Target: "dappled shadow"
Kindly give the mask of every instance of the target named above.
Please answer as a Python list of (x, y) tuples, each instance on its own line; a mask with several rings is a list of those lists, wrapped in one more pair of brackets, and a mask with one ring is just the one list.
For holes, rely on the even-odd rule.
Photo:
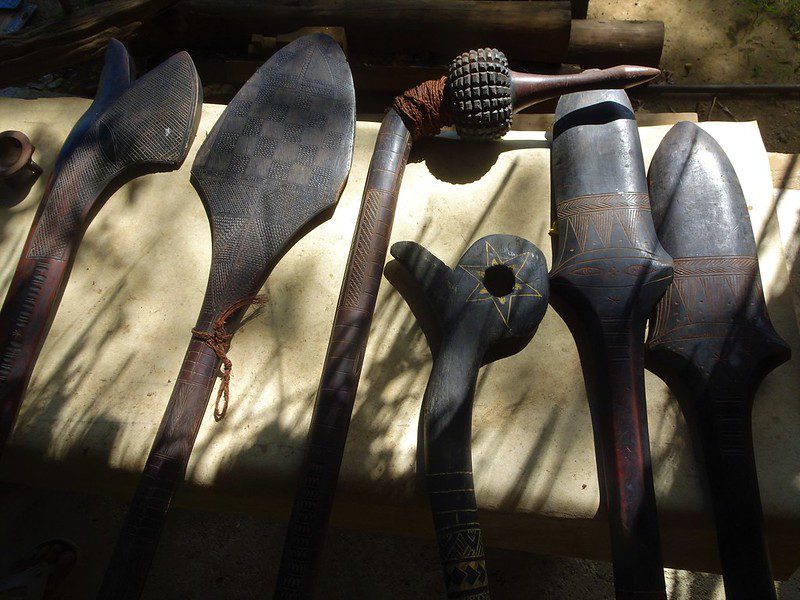
[(498, 156), (504, 152), (533, 148), (548, 148), (548, 143), (543, 140), (464, 141), (454, 137), (446, 144), (443, 137), (435, 139), (426, 138), (417, 143), (412, 151), (411, 161), (424, 161), (431, 174), (438, 179), (456, 184), (466, 184), (476, 181), (485, 175), (496, 164)]
[[(112, 218), (98, 220), (85, 238), (75, 267), (113, 273), (96, 290), (81, 276), (68, 287), (61, 326), (56, 322), (46, 351), (58, 353), (31, 385), (33, 403), (21, 418), (18, 435), (20, 445), (40, 435), (45, 442), (15, 447), (3, 461), (3, 472), (51, 486), (95, 488), (129, 500), (177, 372), (203, 290), (208, 257), (193, 250), (208, 243), (207, 222), (190, 189), (185, 202), (167, 202), (155, 221), (126, 222), (140, 236), (133, 254)], [(285, 521), (289, 516), (342, 270), (364, 177), (355, 167), (341, 215), (299, 245), (276, 268), (265, 287), (269, 302), (239, 327), (230, 355), (234, 363), (231, 406), (225, 420), (214, 424), (207, 413), (177, 504), (245, 511)], [(473, 439), (478, 502), (488, 509), (480, 516), (490, 545), (607, 557), (607, 524), (596, 514), (598, 492), (594, 474), (591, 424), (573, 343), (552, 310), (531, 344), (519, 354), (480, 370), (476, 394)], [(399, 294), (383, 282), (346, 449), (333, 523), (350, 528), (378, 528), (408, 535), (434, 535), (417, 461), (418, 417), (432, 358), (421, 330)], [(464, 183), (441, 168), (436, 174), (426, 161), (409, 165), (408, 181), (422, 177), (422, 183), (401, 193), (394, 239), (415, 239), (452, 266), (475, 239), (489, 233), (513, 233), (535, 241), (547, 255), (548, 212), (536, 199), (547, 195), (547, 170), (529, 170), (528, 161), (502, 150), (491, 161), (487, 185), (481, 179), (454, 189), (436, 186), (443, 182)], [(268, 557), (248, 565), (267, 584), (276, 574), (283, 529), (257, 522), (241, 536), (246, 543), (271, 545)], [(496, 585), (498, 599), (528, 597), (508, 563), (524, 569), (527, 560), (508, 551), (489, 549), (488, 564), (502, 579)], [(148, 178), (125, 188), (111, 204), (139, 215), (157, 183)], [(541, 588), (558, 597), (574, 597), (569, 570), (552, 572), (555, 559), (541, 567)], [(715, 576), (700, 575), (675, 581), (671, 598), (704, 598)], [(681, 424), (664, 452), (654, 459), (656, 470), (677, 468), (671, 463), (683, 457)], [(424, 579), (439, 586), (438, 559), (431, 542), (405, 541), (407, 548), (425, 547), (419, 560), (434, 569)], [(472, 153), (448, 141), (433, 140), (428, 150), (444, 162), (449, 151), (460, 161)], [(331, 560), (322, 581), (356, 576), (357, 568)], [(605, 590), (593, 588), (584, 598), (610, 598), (610, 566), (598, 566)], [(668, 440), (673, 411), (653, 423), (653, 439)], [(389, 582), (371, 581), (362, 585), (372, 594), (392, 594)], [(209, 565), (200, 552), (185, 571), (204, 575)], [(111, 549), (103, 547), (91, 558), (98, 577)], [(160, 560), (169, 561), (167, 550), (179, 545), (166, 531)], [(686, 540), (671, 540), (670, 556), (680, 555)], [(335, 541), (327, 551), (345, 555), (347, 547)], [(93, 317), (82, 320), (77, 294)], [(233, 571), (231, 564), (213, 566), (218, 574)], [(195, 211), (195, 220), (187, 224), (182, 211)], [(459, 192), (463, 208), (448, 201)], [(108, 518), (112, 525), (123, 517), (121, 511)], [(509, 423), (529, 422), (513, 429)], [(180, 270), (169, 266), (183, 260)], [(556, 513), (566, 507), (571, 516)]]

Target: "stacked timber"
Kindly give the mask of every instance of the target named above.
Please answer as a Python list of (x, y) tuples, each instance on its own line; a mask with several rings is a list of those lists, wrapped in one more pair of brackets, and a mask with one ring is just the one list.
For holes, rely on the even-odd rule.
[(396, 92), (441, 71), (451, 58), (468, 48), (494, 46), (503, 50), (517, 69), (555, 69), (564, 62), (587, 68), (627, 64), (658, 66), (664, 42), (664, 25), (658, 21), (609, 21), (586, 19), (588, 0), (369, 0), (236, 0), (109, 0), (72, 13), (66, 17), (0, 40), (0, 87), (23, 82), (53, 71), (97, 58), (110, 36), (130, 43), (141, 65), (157, 61), (178, 50), (188, 50), (199, 65), (208, 64), (203, 82), (231, 71), (236, 76), (226, 78), (231, 85), (243, 82), (265, 58), (264, 51), (253, 54), (253, 37), (276, 37), (304, 27), (331, 27), (342, 28), (358, 88)]

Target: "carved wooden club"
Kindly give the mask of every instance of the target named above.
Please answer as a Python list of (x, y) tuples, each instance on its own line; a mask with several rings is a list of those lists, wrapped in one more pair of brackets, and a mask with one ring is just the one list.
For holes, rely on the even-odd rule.
[(92, 218), (110, 195), (124, 183), (142, 174), (176, 169), (182, 164), (194, 137), (200, 114), (201, 92), (196, 71), (189, 55), (184, 52), (175, 55), (134, 83), (131, 76), (131, 62), (122, 43), (112, 40), (109, 45), (95, 101), (76, 124), (62, 147), (47, 185), (0, 314), (0, 453), (9, 437), (37, 358), (56, 311), (81, 239)]
[(654, 222), (662, 245), (674, 258), (675, 278), (651, 317), (645, 365), (664, 379), (677, 396), (707, 475), (713, 503), (726, 597), (731, 600), (776, 598), (765, 536), (753, 447), (751, 417), (754, 395), (768, 373), (789, 359), (790, 350), (773, 328), (768, 315), (759, 274), (756, 245), (743, 191), (730, 161), (713, 137), (695, 124), (684, 122), (675, 125), (662, 141), (653, 158), (648, 175)]
[(658, 242), (651, 217), (640, 139), (629, 100), (623, 91), (607, 90), (572, 94), (560, 98), (556, 111), (551, 154), (552, 199), (558, 237), (551, 275), (551, 302), (571, 329), (579, 351), (594, 428), (602, 502), (609, 520), (616, 595), (619, 599), (666, 599), (666, 595), (650, 457), (644, 387), (643, 358), (646, 319), (672, 279), (672, 261)]
[(452, 270), (423, 247), (413, 242), (400, 242), (392, 246), (391, 253), (407, 270), (422, 292), (439, 326), (442, 341), (437, 351), (423, 401), (423, 437), (426, 482), (436, 530), (448, 598), (489, 599), (488, 581), (473, 481), (471, 450), (472, 409), (479, 368), (487, 362), (487, 353), (501, 345), (513, 346), (512, 354), (518, 352), (532, 339), (547, 308), (549, 288), (545, 258), (537, 247), (524, 239), (507, 235), (491, 235), (478, 240), (464, 254)]
[(308, 229), (330, 216), (344, 186), (351, 164), (355, 126), (355, 97), (351, 74), (341, 49), (327, 36), (319, 34), (301, 37), (274, 55), (259, 69), (232, 100), (200, 148), (192, 168), (192, 180), (211, 220), (212, 260), (204, 302), (182, 366), (106, 574), (100, 594), (102, 599), (134, 599), (141, 594), (173, 494), (183, 478), (221, 362), (226, 366), (214, 416), (221, 418), (227, 404), (227, 380), (231, 366), (226, 356), (234, 328), (280, 258)]

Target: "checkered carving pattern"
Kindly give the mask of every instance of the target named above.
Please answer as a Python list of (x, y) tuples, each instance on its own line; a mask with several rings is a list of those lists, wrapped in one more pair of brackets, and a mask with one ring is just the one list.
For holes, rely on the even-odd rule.
[(208, 208), (212, 224), (213, 257), (207, 295), (201, 313), (200, 326), (206, 326), (223, 310), (238, 299), (257, 293), (269, 272), (288, 245), (310, 220), (336, 203), (350, 166), (354, 131), (354, 93), (349, 69), (339, 48), (326, 36), (306, 36), (285, 47), (258, 70), (232, 101), (199, 151), (192, 170), (194, 183)]

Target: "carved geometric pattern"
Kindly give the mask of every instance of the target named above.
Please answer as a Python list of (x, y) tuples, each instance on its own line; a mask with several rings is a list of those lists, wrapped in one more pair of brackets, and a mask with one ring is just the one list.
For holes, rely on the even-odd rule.
[(445, 575), (445, 583), (448, 594), (459, 593), (482, 590), (487, 588), (488, 581), (485, 562), (481, 561), (466, 561), (450, 564), (444, 564), (443, 567)]
[(740, 275), (755, 276), (758, 266), (758, 261), (756, 257), (742, 256), (712, 256), (708, 257), (674, 258), (674, 273), (675, 277)]
[[(730, 334), (729, 327), (743, 322), (743, 313), (754, 300), (763, 297), (758, 269), (758, 258), (747, 256), (711, 256), (675, 259), (675, 277), (657, 307), (655, 318), (652, 323), (653, 333), (649, 344), (656, 344), (667, 335), (674, 341), (684, 338), (669, 335), (687, 326), (701, 323), (717, 325), (704, 329), (702, 336), (706, 338), (718, 337), (727, 338)], [(690, 332), (685, 334), (694, 337), (700, 333)]]
[(343, 306), (352, 309), (359, 309), (364, 287), (370, 268), (370, 246), (376, 234), (376, 228), (381, 207), (383, 203), (383, 197), (388, 192), (378, 189), (370, 189), (365, 193), (363, 205), (359, 218), (355, 244), (353, 250), (351, 264), (347, 279)]
[(81, 228), (81, 224), (97, 196), (118, 174), (131, 165), (156, 162), (161, 164), (178, 165), (185, 152), (195, 107), (195, 94), (186, 92), (196, 87), (194, 69), (188, 56), (176, 56), (145, 75), (121, 95), (91, 126), (75, 144), (75, 149), (60, 161), (60, 169), (49, 194), (45, 199), (41, 217), (32, 239), (28, 257), (63, 260), (67, 245)]
[(630, 209), (651, 211), (648, 193), (623, 192), (619, 193), (600, 194), (580, 196), (558, 203), (558, 218), (564, 218), (588, 212), (596, 212), (615, 209)]
[(577, 294), (593, 296), (592, 302), (601, 302), (606, 310), (614, 314), (629, 312), (631, 305), (624, 300), (632, 287), (635, 293), (645, 292), (643, 297), (659, 296), (673, 275), (669, 258), (659, 245), (652, 219), (646, 192), (620, 192), (581, 196), (556, 203), (558, 246), (551, 275), (552, 285), (571, 287)]
[[(526, 252), (504, 259), (488, 242), (485, 242), (484, 265), (458, 265), (477, 282), (475, 287), (467, 299), (468, 302), (492, 302), (507, 327), (514, 298), (530, 297), (541, 298), (541, 293), (528, 282), (520, 278), (519, 274), (532, 254)], [(504, 265), (510, 268), (515, 280), (514, 288), (509, 294), (498, 297), (489, 292), (484, 285), (484, 278), (487, 268), (499, 265)]]
[(0, 385), (8, 382), (16, 360), (21, 354), (26, 331), (35, 308), (43, 285), (47, 278), (49, 263), (44, 261), (36, 263), (28, 284), (24, 290), (24, 296), (20, 304), (17, 314), (12, 316), (13, 328), (7, 345), (0, 360)]
[[(558, 202), (556, 206), (557, 224), (560, 241), (553, 275), (579, 263), (579, 258), (582, 254), (604, 248), (630, 248), (636, 251), (637, 255), (646, 254), (654, 257), (651, 246), (653, 238), (650, 218), (643, 219), (640, 212), (650, 212), (649, 196), (645, 193), (635, 192), (621, 192), (582, 196)], [(574, 273), (578, 275), (596, 274), (584, 270)]]
[[(193, 179), (211, 215), (213, 256), (208, 291), (201, 313), (201, 321), (209, 321), (238, 299), (255, 294), (277, 258), (306, 223), (336, 202), (349, 162), (353, 132), (350, 78), (339, 49), (311, 37), (297, 40), (272, 57), (237, 94), (221, 117), (216, 130), (216, 140), (209, 139), (201, 148), (192, 169)], [(309, 125), (308, 114), (317, 115), (315, 122), (325, 122), (329, 132)], [(326, 146), (324, 142), (334, 133), (341, 144)]]
[(481, 529), (473, 528), (450, 533), (440, 534), (439, 538), (440, 550), (443, 561), (458, 560), (462, 560), (472, 558), (483, 558), (484, 554), (484, 550), (482, 540)]

